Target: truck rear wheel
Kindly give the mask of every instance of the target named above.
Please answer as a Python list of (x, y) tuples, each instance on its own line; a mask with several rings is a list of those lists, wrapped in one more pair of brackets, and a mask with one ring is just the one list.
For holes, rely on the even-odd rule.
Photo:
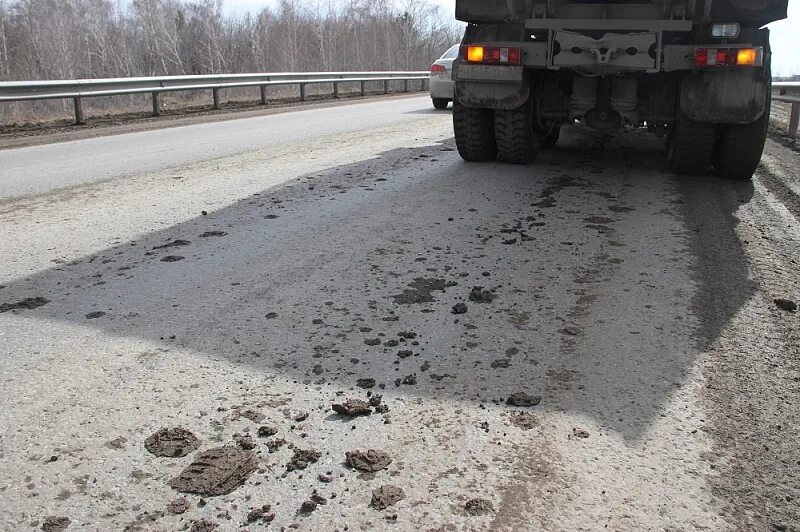
[(495, 141), (493, 115), (492, 111), (488, 109), (476, 109), (463, 106), (455, 99), (453, 105), (453, 117), (456, 146), (461, 157), (466, 161), (477, 162), (491, 161), (495, 159), (497, 152)]
[(513, 110), (496, 110), (494, 114), (494, 130), (497, 146), (497, 156), (500, 161), (513, 164), (528, 164), (534, 161), (541, 145), (541, 134), (534, 130), (530, 105), (526, 104), (520, 108)]
[(681, 115), (674, 125), (668, 139), (668, 157), (670, 168), (674, 173), (688, 175), (697, 175), (705, 173), (711, 166), (714, 153), (715, 131), (714, 125), (694, 122)]
[(769, 119), (769, 107), (766, 107), (763, 117), (753, 123), (744, 125), (730, 125), (722, 127), (714, 155), (714, 167), (721, 176), (729, 179), (740, 180), (750, 180), (761, 160), (767, 135)]

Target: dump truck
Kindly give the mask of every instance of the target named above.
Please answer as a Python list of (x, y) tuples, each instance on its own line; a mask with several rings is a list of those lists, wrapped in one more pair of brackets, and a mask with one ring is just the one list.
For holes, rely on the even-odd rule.
[(580, 124), (605, 134), (614, 134), (626, 128), (645, 128), (666, 140), (668, 164), (678, 174), (704, 174), (712, 169), (730, 179), (751, 179), (764, 151), (771, 100), (771, 54), (767, 24), (787, 17), (787, 0), (456, 0), (456, 18), (468, 24), (453, 71), (455, 83), (453, 116), (456, 145), (462, 158), (474, 162), (495, 160), (516, 164), (531, 164), (541, 148), (556, 144), (563, 124)]

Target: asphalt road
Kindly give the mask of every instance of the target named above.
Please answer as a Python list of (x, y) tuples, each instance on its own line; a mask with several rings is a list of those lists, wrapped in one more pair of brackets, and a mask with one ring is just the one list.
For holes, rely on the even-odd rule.
[[(800, 202), (797, 152), (772, 139), (753, 184), (669, 175), (660, 141), (639, 130), (609, 140), (578, 129), (565, 130), (562, 141), (528, 167), (463, 163), (454, 152), (449, 113), (433, 113), (426, 98), (410, 98), (16, 150), (0, 153), (4, 170), (0, 244), (0, 529), (41, 528), (48, 517), (69, 517), (72, 530), (200, 530), (203, 519), (225, 530), (291, 527), (303, 530), (798, 530), (800, 490), (800, 329), (797, 314), (778, 308), (776, 298), (799, 301)], [(199, 451), (184, 457), (155, 457), (144, 445), (151, 433), (180, 426), (199, 437)], [(387, 411), (353, 419), (331, 411), (332, 404), (380, 395)], [(346, 452), (371, 449), (387, 452), (392, 463), (373, 473), (346, 465)], [(225, 446), (224, 450), (172, 483), (202, 451)], [(77, 169), (82, 153), (92, 159), (85, 174)], [(251, 445), (257, 462), (232, 448)], [(203, 493), (180, 494), (171, 484)]]

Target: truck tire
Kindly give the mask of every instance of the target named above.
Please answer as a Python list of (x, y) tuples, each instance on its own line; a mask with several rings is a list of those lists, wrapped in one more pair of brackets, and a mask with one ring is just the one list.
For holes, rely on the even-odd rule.
[(543, 135), (542, 140), (542, 147), (554, 147), (557, 143), (560, 136), (561, 126), (556, 126), (548, 132)]
[(493, 117), (492, 111), (488, 109), (476, 109), (463, 106), (458, 101), (454, 100), (453, 105), (453, 120), (456, 145), (460, 156), (465, 160), (471, 162), (480, 162), (491, 161), (495, 159), (497, 152), (495, 141)]
[(706, 173), (712, 164), (715, 140), (715, 127), (711, 124), (693, 122), (681, 114), (673, 127), (668, 139), (668, 159), (670, 168), (674, 173), (686, 175), (698, 175)]
[(771, 100), (771, 93), (764, 112), (760, 119), (750, 124), (721, 126), (720, 132), (714, 155), (714, 166), (717, 172), (723, 177), (735, 180), (751, 180), (761, 160), (768, 131)]
[(440, 98), (432, 98), (432, 102), (435, 109), (440, 110), (446, 110), (449, 104), (449, 100), (448, 99)]
[(494, 114), (494, 131), (497, 147), (497, 158), (502, 162), (513, 164), (528, 164), (534, 161), (541, 145), (541, 133), (534, 130), (530, 105), (526, 104), (520, 108), (513, 110), (496, 110)]

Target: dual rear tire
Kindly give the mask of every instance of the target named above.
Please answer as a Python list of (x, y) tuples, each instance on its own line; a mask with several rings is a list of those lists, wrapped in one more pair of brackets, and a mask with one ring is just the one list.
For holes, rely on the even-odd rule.
[(512, 164), (529, 164), (534, 161), (542, 144), (542, 135), (534, 125), (530, 104), (526, 104), (518, 109), (506, 110), (477, 109), (464, 106), (454, 100), (453, 109), (454, 130), (458, 152), (464, 160), (472, 162), (482, 162), (496, 160)]

